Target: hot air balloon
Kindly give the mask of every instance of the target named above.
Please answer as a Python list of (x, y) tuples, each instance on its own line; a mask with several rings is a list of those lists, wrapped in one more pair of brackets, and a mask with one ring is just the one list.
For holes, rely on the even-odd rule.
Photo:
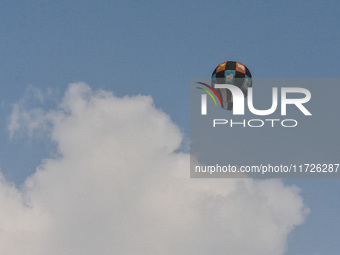
[[(215, 87), (215, 84), (230, 84), (239, 87), (242, 91), (245, 97), (247, 96), (247, 92), (248, 88), (252, 86), (252, 77), (250, 72), (248, 68), (243, 64), (239, 62), (233, 61), (227, 61), (218, 65), (212, 74), (212, 87)], [(233, 110), (233, 100), (232, 95), (228, 89), (217, 88), (216, 90), (220, 97), (222, 101), (222, 107), (227, 110)]]

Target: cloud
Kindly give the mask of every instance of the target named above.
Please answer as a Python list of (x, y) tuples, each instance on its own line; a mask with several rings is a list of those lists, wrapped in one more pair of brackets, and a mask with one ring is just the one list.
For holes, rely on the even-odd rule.
[(13, 107), (12, 113), (9, 119), (8, 128), (9, 133), (11, 138), (13, 138), (14, 134), (18, 132), (24, 126), (29, 136), (33, 136), (33, 132), (36, 130), (40, 131), (45, 128), (44, 126), (47, 122), (43, 119), (44, 113), (42, 109), (36, 106), (39, 104), (45, 103), (46, 99), (49, 101), (54, 101), (55, 97), (58, 93), (57, 89), (48, 88), (44, 91), (41, 90), (30, 85), (27, 88), (23, 97)]
[(57, 145), (59, 155), (55, 158), (45, 159), (33, 175), (29, 177), (20, 189), (9, 183), (1, 175), (0, 182), (0, 244), (1, 254), (14, 255), (25, 254), (32, 255), (117, 254), (121, 255), (198, 254), (226, 254), (243, 255), (247, 254), (276, 255), (283, 254), (286, 247), (287, 237), (296, 226), (302, 223), (308, 211), (304, 206), (297, 187), (284, 185), (280, 180), (255, 181), (250, 179), (189, 179), (189, 154), (177, 152), (183, 137), (178, 128), (165, 113), (155, 107), (151, 97), (139, 96), (118, 98), (106, 91), (93, 92), (89, 86), (83, 83), (70, 84), (60, 105), (55, 109), (47, 111), (40, 109), (32, 110), (15, 107), (11, 118), (16, 120), (16, 125), (8, 125), (12, 135), (24, 125), (29, 131), (49, 127), (48, 134)]

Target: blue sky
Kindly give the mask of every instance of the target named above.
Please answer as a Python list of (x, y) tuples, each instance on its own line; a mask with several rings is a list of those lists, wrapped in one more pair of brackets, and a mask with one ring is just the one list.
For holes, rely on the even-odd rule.
[[(151, 1), (0, 1), (0, 8), (0, 84), (0, 100), (1, 104), (0, 123), (0, 164), (2, 171), (9, 180), (21, 184), (28, 175), (32, 174), (43, 158), (53, 154), (53, 145), (43, 137), (16, 137), (11, 140), (7, 130), (8, 119), (12, 110), (12, 106), (27, 94), (27, 88), (31, 86), (46, 91), (51, 88), (57, 96), (49, 101), (52, 107), (62, 95), (68, 84), (72, 82), (84, 81), (96, 89), (107, 89), (119, 96), (142, 94), (152, 96), (157, 107), (168, 113), (187, 138), (189, 131), (189, 90), (190, 78), (209, 77), (216, 65), (226, 60), (237, 60), (247, 65), (254, 77), (305, 78), (339, 78), (340, 54), (339, 16), (340, 4), (336, 1)], [(338, 254), (338, 240), (340, 224), (338, 198), (339, 190), (339, 180), (293, 179), (285, 182), (299, 186), (302, 190), (302, 196), (312, 211), (305, 224), (296, 229), (290, 239), (287, 254)]]

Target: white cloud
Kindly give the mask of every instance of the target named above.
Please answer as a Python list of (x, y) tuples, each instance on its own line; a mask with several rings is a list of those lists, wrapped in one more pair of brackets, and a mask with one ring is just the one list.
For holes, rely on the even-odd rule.
[(17, 120), (9, 128), (13, 134), (23, 124), (30, 130), (50, 126), (50, 136), (58, 145), (59, 157), (45, 160), (19, 190), (0, 177), (0, 244), (1, 254), (14, 255), (25, 254), (32, 255), (117, 254), (122, 255), (197, 254), (272, 255), (284, 253), (287, 237), (294, 227), (302, 223), (307, 212), (297, 187), (287, 186), (278, 180), (254, 181), (250, 179), (189, 179), (189, 154), (173, 152), (180, 146), (182, 138), (179, 130), (166, 114), (155, 108), (150, 97), (141, 96), (118, 98), (105, 91), (93, 92), (87, 84), (78, 83), (70, 85), (59, 108), (44, 113), (41, 109), (37, 115), (28, 110), (14, 108), (12, 119)]
[(44, 113), (42, 109), (36, 106), (32, 108), (32, 105), (44, 103), (46, 98), (51, 101), (53, 95), (57, 94), (57, 90), (48, 88), (44, 91), (38, 89), (31, 86), (28, 86), (26, 90), (22, 99), (18, 103), (13, 106), (13, 110), (11, 115), (9, 119), (8, 128), (9, 133), (11, 138), (13, 138), (14, 134), (19, 132), (20, 128), (24, 126), (29, 136), (33, 136), (33, 132), (36, 130), (40, 131), (45, 128), (46, 120), (43, 119)]

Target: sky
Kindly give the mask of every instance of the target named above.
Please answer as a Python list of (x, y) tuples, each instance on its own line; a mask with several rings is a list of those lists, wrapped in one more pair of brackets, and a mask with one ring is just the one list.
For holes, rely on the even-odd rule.
[[(102, 254), (111, 254), (110, 238), (114, 236), (117, 241), (114, 247), (118, 254), (135, 254), (128, 242), (129, 238), (136, 249), (149, 254), (185, 254), (214, 251), (218, 254), (248, 254), (245, 246), (262, 254), (337, 254), (340, 222), (338, 201), (339, 181), (330, 179), (299, 179), (256, 181), (249, 180), (231, 181), (198, 181), (188, 179), (186, 144), (189, 139), (189, 87), (191, 78), (209, 77), (216, 66), (226, 60), (236, 60), (245, 64), (256, 78), (339, 78), (340, 37), (338, 32), (340, 3), (336, 1), (71, 1), (0, 1), (0, 100), (1, 104), (0, 127), (1, 208), (0, 243), (6, 243), (6, 254), (22, 254), (16, 244), (22, 241), (23, 247), (35, 254), (67, 254), (63, 247), (69, 247), (72, 254), (86, 254), (97, 247), (103, 247)], [(203, 223), (215, 209), (217, 213), (210, 226)], [(205, 250), (198, 240), (210, 233)], [(101, 240), (94, 238), (109, 223)], [(230, 202), (235, 211), (229, 211), (222, 206)], [(238, 228), (233, 228), (229, 220), (233, 215)], [(250, 231), (256, 237), (252, 242), (246, 234)], [(283, 225), (277, 224), (276, 215), (289, 215), (279, 218)], [(155, 117), (155, 123), (144, 121), (151, 116)], [(182, 227), (184, 223), (190, 224), (190, 231)], [(64, 235), (69, 225), (73, 231)], [(37, 243), (34, 237), (45, 236)], [(262, 228), (252, 222), (263, 222)], [(188, 243), (197, 249), (189, 250)], [(283, 197), (285, 202), (275, 201)], [(131, 228), (135, 222), (137, 230)], [(68, 243), (75, 236), (74, 243)], [(75, 219), (74, 215), (84, 216)]]

